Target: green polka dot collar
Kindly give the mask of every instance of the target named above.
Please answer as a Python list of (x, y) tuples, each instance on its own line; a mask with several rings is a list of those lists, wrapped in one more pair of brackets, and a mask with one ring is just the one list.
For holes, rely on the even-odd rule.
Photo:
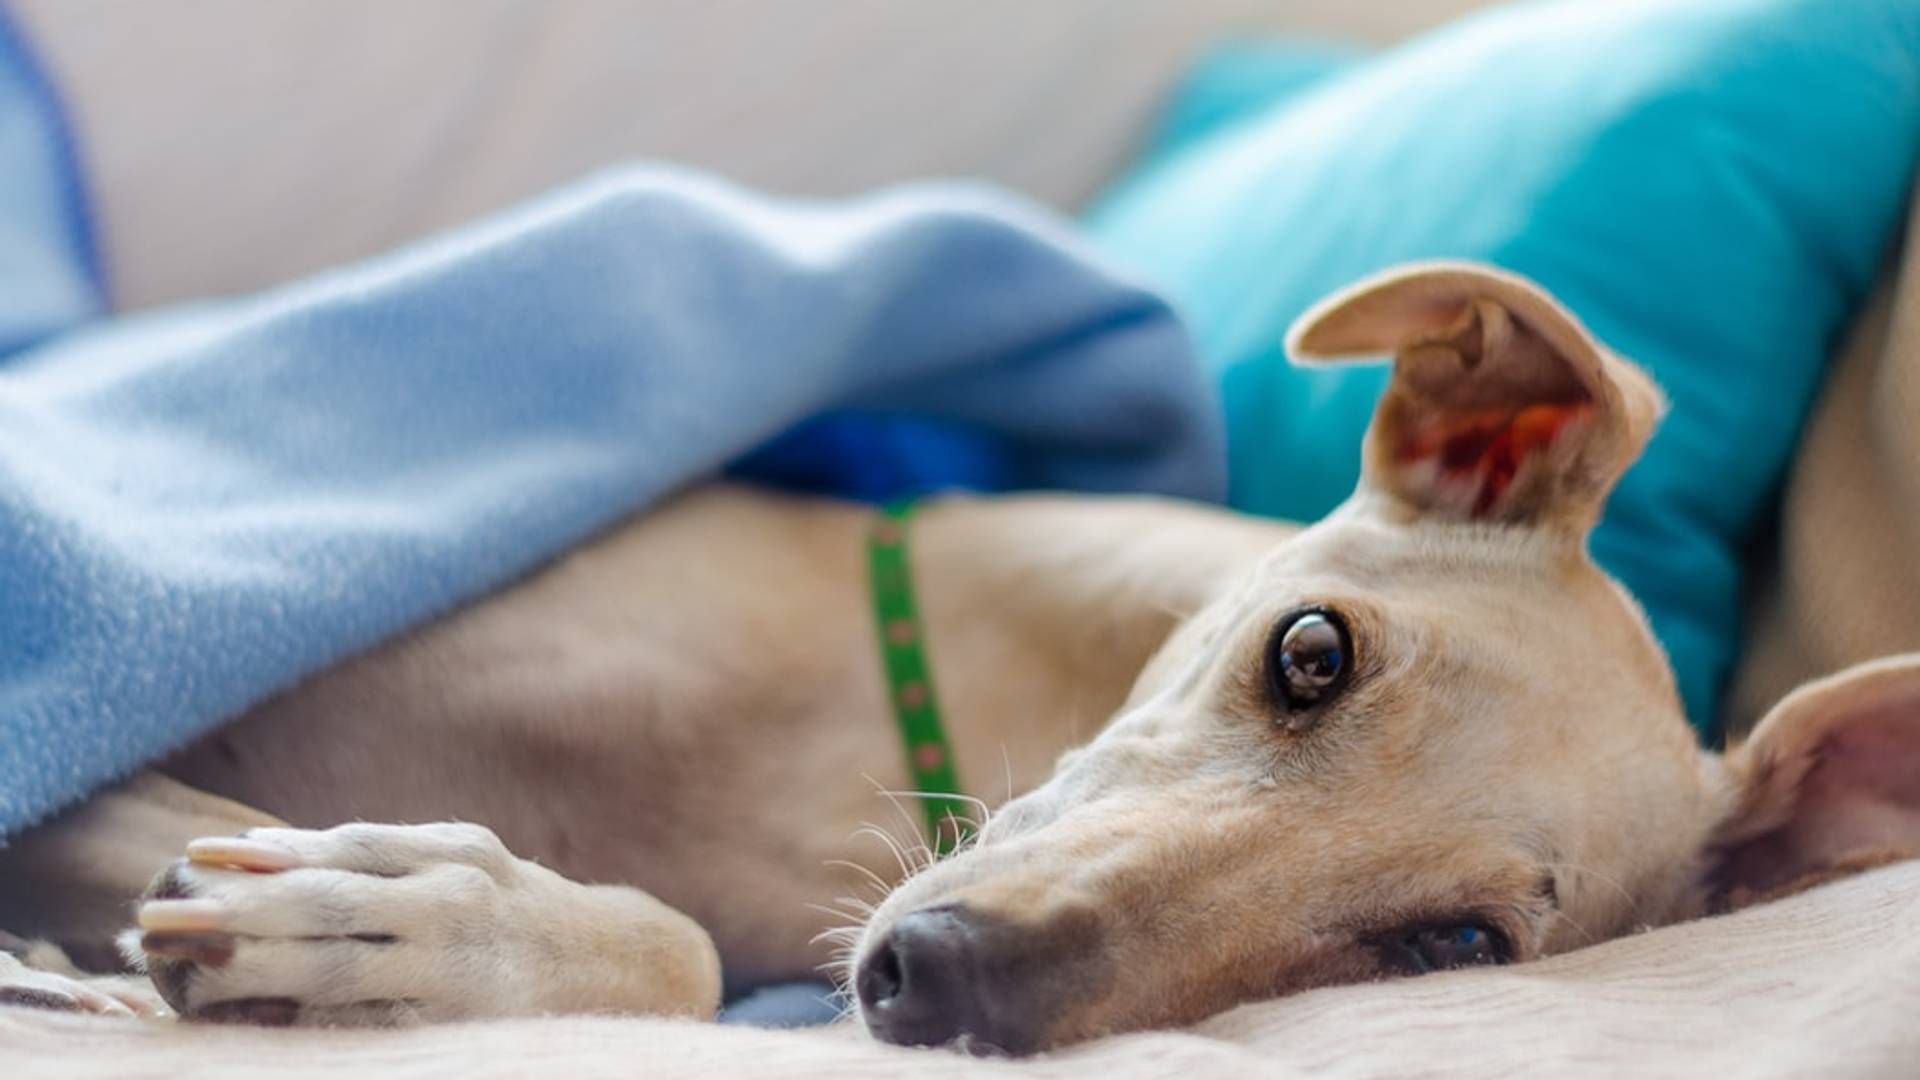
[(941, 856), (953, 851), (971, 833), (963, 816), (968, 802), (962, 798), (952, 749), (945, 732), (926, 651), (925, 632), (917, 610), (910, 563), (909, 526), (916, 504), (909, 499), (887, 505), (873, 520), (868, 543), (870, 581), (877, 635), (892, 709), (903, 738), (908, 768), (923, 806), (930, 845)]

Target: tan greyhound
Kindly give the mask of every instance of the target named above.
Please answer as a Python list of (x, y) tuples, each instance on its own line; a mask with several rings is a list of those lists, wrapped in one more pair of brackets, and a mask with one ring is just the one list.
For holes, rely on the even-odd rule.
[[(1802, 689), (1725, 758), (1696, 749), (1663, 656), (1633, 601), (1589, 559), (1584, 542), (1612, 485), (1642, 449), (1663, 406), (1658, 390), (1531, 283), (1472, 264), (1420, 264), (1365, 281), (1304, 315), (1288, 344), (1300, 359), (1394, 353), (1395, 370), (1367, 438), (1361, 487), (1339, 511), (1307, 529), (1148, 498), (946, 498), (928, 502), (910, 526), (911, 581), (959, 775), (998, 807), (969, 846), (937, 862), (851, 840), (911, 783), (876, 642), (865, 560), (873, 513), (848, 505), (714, 486), (647, 513), (514, 587), (283, 692), (120, 790), (108, 792), (0, 852), (0, 917), (13, 931), (85, 946), (106, 941), (152, 876), (134, 939), (166, 1004), (185, 1017), (289, 1023), (384, 1023), (577, 1010), (711, 1015), (723, 983), (805, 976), (844, 939), (842, 968), (867, 1029), (887, 1041), (1029, 1052), (1105, 1033), (1184, 1023), (1238, 1003), (1314, 986), (1542, 956), (1920, 850), (1920, 659), (1886, 660)], [(116, 1012), (163, 1012), (148, 991), (0, 960), (0, 1000)], [(865, 889), (886, 898), (822, 941), (819, 906)]]

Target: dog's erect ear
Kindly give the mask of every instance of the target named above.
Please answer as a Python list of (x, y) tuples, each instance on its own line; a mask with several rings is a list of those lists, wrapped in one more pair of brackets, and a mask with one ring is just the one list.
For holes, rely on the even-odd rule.
[(1756, 726), (1750, 738), (1724, 756), (1725, 771), (1733, 786), (1733, 808), (1713, 839), (1714, 881), (1723, 901), (1731, 905), (1893, 859), (1920, 856), (1920, 652), (1869, 662), (1803, 686), (1785, 698)]
[(1440, 262), (1406, 265), (1367, 279), (1317, 304), (1290, 328), (1286, 347), (1296, 362), (1394, 355), (1393, 377), (1377, 408), (1366, 439), (1363, 487), (1386, 494), (1404, 516), (1532, 524), (1563, 522), (1583, 530), (1597, 520), (1606, 493), (1639, 454), (1665, 407), (1662, 394), (1639, 368), (1609, 353), (1554, 299), (1526, 279), (1478, 264)]

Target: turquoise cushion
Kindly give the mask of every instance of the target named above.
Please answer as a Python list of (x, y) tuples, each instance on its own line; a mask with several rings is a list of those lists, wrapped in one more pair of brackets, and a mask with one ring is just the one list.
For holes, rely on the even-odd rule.
[(1618, 351), (1645, 364), (1668, 391), (1674, 408), (1640, 463), (1624, 479), (1591, 543), (1597, 558), (1640, 597), (1675, 665), (1690, 717), (1707, 732), (1738, 641), (1743, 543), (1761, 525), (1836, 336), (1874, 278), (1902, 210), (1920, 140), (1920, 5), (1908, 0), (1597, 0), (1492, 9), (1370, 60), (1339, 67), (1322, 52), (1268, 51), (1271, 79), (1250, 78), (1244, 48), (1202, 65), (1159, 147), (1091, 211), (1095, 239), (1168, 289), (1190, 320), (1228, 408), (1233, 504), (1253, 512), (1311, 521), (1348, 495), (1358, 476), (1360, 438), (1387, 373), (1383, 367), (1308, 371), (1283, 358), (1283, 328), (1312, 302), (1334, 288), (1399, 261), (1444, 256), (1483, 259), (1542, 281)]

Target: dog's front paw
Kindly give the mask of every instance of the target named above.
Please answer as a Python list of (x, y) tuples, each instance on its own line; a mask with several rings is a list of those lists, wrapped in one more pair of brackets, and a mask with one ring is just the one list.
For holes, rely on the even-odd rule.
[(0, 1006), (14, 1006), (128, 1018), (166, 1016), (166, 1008), (154, 994), (134, 980), (118, 977), (89, 977), (34, 968), (10, 952), (0, 951)]
[(380, 1025), (528, 1012), (537, 989), (525, 977), (541, 965), (528, 953), (540, 944), (515, 913), (527, 910), (530, 890), (546, 886), (540, 869), (515, 859), (490, 830), (465, 824), (397, 825), (352, 824), (322, 831), (262, 827), (237, 838), (201, 839), (153, 881), (139, 909), (140, 945), (154, 984), (167, 1002), (185, 1018), (270, 1024)]

